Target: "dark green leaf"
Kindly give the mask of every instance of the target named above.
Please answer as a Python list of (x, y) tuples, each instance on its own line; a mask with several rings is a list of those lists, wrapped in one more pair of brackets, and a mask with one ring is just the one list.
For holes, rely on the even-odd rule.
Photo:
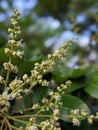
[(34, 62), (30, 61), (22, 61), (22, 63), (18, 66), (19, 72), (20, 77), (21, 76), (26, 73), (28, 74), (29, 73), (30, 75), (30, 71), (33, 69), (34, 65), (35, 62), (33, 61)]
[(75, 109), (79, 109), (80, 110), (84, 109), (88, 111), (88, 114), (90, 114), (90, 111), (87, 105), (81, 100), (73, 96), (66, 94), (62, 96), (63, 107), (61, 109), (60, 107), (60, 112), (62, 116), (61, 115), (61, 119), (62, 119), (66, 121), (72, 121), (65, 117), (68, 115), (70, 115), (68, 114), (72, 111), (71, 110)]
[(4, 62), (6, 62), (8, 59), (7, 55), (4, 53), (4, 48), (0, 49), (0, 66), (2, 66)]
[(35, 103), (39, 102), (40, 103), (43, 98), (46, 97), (48, 89), (48, 87), (42, 86), (36, 86), (33, 90), (32, 97), (33, 95), (33, 103)]
[(46, 87), (38, 86), (37, 85), (27, 97), (26, 95), (25, 101), (25, 105), (26, 107), (30, 107), (35, 103), (40, 103), (44, 96), (45, 97), (46, 96), (48, 88)]
[(70, 87), (67, 88), (66, 92), (69, 93), (84, 87), (86, 85), (84, 83), (86, 82), (84, 78), (79, 78), (76, 80), (71, 80), (72, 83)]

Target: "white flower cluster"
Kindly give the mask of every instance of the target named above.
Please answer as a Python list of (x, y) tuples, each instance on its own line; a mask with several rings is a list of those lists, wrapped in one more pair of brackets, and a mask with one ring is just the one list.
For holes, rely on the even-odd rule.
[[(14, 13), (11, 19), (12, 28), (9, 28), (8, 31), (9, 33), (8, 48), (5, 48), (5, 55), (6, 53), (9, 57), (9, 61), (4, 63), (3, 62), (4, 69), (6, 72), (6, 77), (2, 77), (0, 74), (0, 83), (1, 83), (5, 86), (3, 87), (4, 91), (1, 93), (0, 98), (0, 107), (2, 111), (2, 112), (7, 111), (8, 111), (9, 107), (10, 107), (10, 103), (9, 100), (11, 100), (15, 98), (16, 100), (21, 98), (21, 94), (20, 94), (23, 90), (21, 88), (17, 88), (24, 82), (21, 80), (16, 78), (13, 80), (10, 79), (10, 74), (13, 73), (17, 73), (18, 71), (17, 65), (13, 65), (12, 60), (12, 56), (16, 56), (20, 58), (24, 57), (23, 56), (23, 51), (21, 51), (19, 50), (22, 44), (22, 38), (21, 40), (17, 40), (20, 33), (21, 33), (20, 28), (18, 25), (19, 19), (20, 19), (20, 15), (17, 9), (16, 10), (15, 8)], [(11, 91), (9, 95), (9, 90)]]
[(23, 83), (23, 81), (19, 79), (15, 78), (17, 79), (12, 80), (10, 84), (9, 83), (9, 87), (12, 89), (10, 90), (14, 90)]
[(72, 121), (73, 125), (80, 126), (81, 123), (78, 118), (80, 117), (81, 119), (85, 118), (88, 114), (87, 110), (83, 109), (84, 110), (75, 109), (73, 110), (71, 110), (71, 112), (70, 116), (74, 117), (72, 119)]
[(17, 73), (18, 71), (18, 70), (17, 66), (15, 66), (10, 62), (5, 63), (3, 65), (5, 70), (9, 70), (11, 72)]
[[(29, 129), (35, 126), (38, 128), (41, 128), (41, 130), (60, 130), (62, 129), (58, 126), (57, 128), (56, 124), (58, 120), (60, 117), (60, 111), (59, 109), (61, 105), (62, 107), (61, 95), (65, 94), (64, 93), (63, 91), (67, 89), (68, 85), (69, 87), (71, 83), (72, 82), (68, 81), (64, 84), (60, 84), (62, 85), (60, 87), (59, 85), (55, 91), (54, 90), (50, 90), (48, 94), (48, 97), (45, 98), (45, 96), (42, 100), (43, 105), (42, 103), (42, 105), (38, 104), (38, 103), (33, 105), (32, 108), (34, 111), (34, 115), (33, 113), (32, 118), (30, 118), (30, 121), (33, 122), (34, 125), (30, 125), (26, 128), (30, 128)], [(43, 117), (45, 118), (46, 116), (46, 120), (41, 121), (38, 125), (37, 123), (34, 119), (33, 121), (32, 119), (34, 116), (37, 120), (37, 117)], [(45, 115), (40, 113), (47, 112), (48, 112), (51, 111), (51, 115), (50, 112), (48, 116), (47, 114)]]
[[(4, 91), (0, 96), (0, 109), (3, 113), (8, 111), (9, 107), (10, 107), (10, 103), (9, 100), (11, 100), (11, 96), (12, 95), (8, 94), (8, 91)], [(2, 108), (2, 106), (3, 106), (3, 107)]]
[(31, 125), (26, 127), (26, 130), (39, 130), (36, 125), (37, 124), (33, 124)]
[(73, 125), (78, 126), (80, 126), (80, 122), (78, 118), (73, 118), (72, 121)]
[(46, 119), (48, 120), (42, 121), (40, 125), (42, 130), (61, 130), (61, 128), (57, 128), (54, 124), (55, 124), (54, 120), (49, 119), (51, 120)]

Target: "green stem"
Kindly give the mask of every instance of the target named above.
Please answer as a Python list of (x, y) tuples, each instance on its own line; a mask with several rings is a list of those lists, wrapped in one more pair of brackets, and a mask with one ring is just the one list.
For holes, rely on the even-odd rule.
[(50, 103), (54, 98), (55, 97), (51, 97), (51, 98), (48, 102), (44, 104), (45, 105), (41, 107), (41, 109), (35, 114), (37, 115)]
[(10, 73), (9, 69), (7, 72), (5, 84), (5, 89), (6, 89), (8, 82)]
[(53, 115), (39, 115), (36, 114), (32, 115), (25, 115), (15, 116), (12, 117), (16, 118), (20, 118), (27, 117), (25, 118), (30, 117), (51, 117)]
[(23, 82), (20, 86), (15, 89), (12, 93), (15, 93), (16, 92), (26, 84), (26, 82)]
[[(23, 82), (20, 86), (16, 88), (13, 92), (14, 94), (16, 92), (26, 84), (27, 84), (26, 80), (25, 82)], [(32, 84), (32, 88), (37, 85), (38, 84), (34, 84), (33, 86)], [(32, 79), (32, 75), (31, 77), (28, 79)]]
[(74, 118), (83, 119), (83, 116), (79, 115), (75, 116), (76, 115), (68, 115), (64, 116), (62, 115), (59, 117), (64, 118), (68, 118), (73, 119)]
[(18, 122), (25, 124), (26, 124), (30, 123), (22, 120), (16, 119), (14, 117), (8, 116), (7, 118), (15, 121)]
[(12, 130), (11, 125), (8, 120), (4, 117), (4, 121), (5, 120), (7, 125), (8, 125), (9, 130)]
[[(14, 116), (12, 117), (17, 118), (30, 117), (49, 117), (49, 118), (53, 116), (54, 115), (43, 115), (39, 114), (41, 115), (35, 114), (33, 115), (22, 115), (18, 116)], [(58, 117), (67, 118), (78, 118), (82, 119), (83, 117), (84, 116), (78, 115), (77, 116), (71, 115), (62, 116), (64, 115)]]
[(34, 116), (32, 115), (22, 115), (18, 116), (12, 116), (15, 118), (24, 118), (25, 117), (26, 118)]
[(2, 121), (1, 128), (0, 129), (3, 130), (4, 122), (4, 118)]
[(21, 112), (19, 113), (29, 111), (33, 109), (31, 108), (27, 108), (25, 109), (17, 111), (12, 112), (14, 113), (18, 113)]
[[(6, 89), (8, 82), (10, 74), (10, 70), (7, 70), (6, 78), (5, 85), (4, 89)], [(11, 56), (9, 59), (9, 62), (11, 62)]]
[(12, 125), (10, 126), (16, 130), (18, 130), (20, 129)]

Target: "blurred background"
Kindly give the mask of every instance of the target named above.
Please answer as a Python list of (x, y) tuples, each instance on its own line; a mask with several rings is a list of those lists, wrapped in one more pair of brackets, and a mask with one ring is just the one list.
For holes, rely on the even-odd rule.
[(71, 52), (73, 56), (68, 64), (71, 67), (78, 67), (78, 65), (88, 65), (90, 61), (91, 62), (98, 62), (97, 50), (98, 48), (98, 0), (84, 0), (86, 1), (78, 0), (51, 0), (53, 1), (45, 0), (0, 0), (0, 47), (3, 47), (6, 43), (8, 39), (8, 34), (7, 30), (10, 25), (10, 18), (12, 14), (14, 8), (16, 8), (20, 11), (21, 15), (21, 20), (20, 24), (22, 32), (22, 36), (21, 36), (24, 40), (25, 42), (24, 49), (26, 53), (25, 58), (29, 60), (34, 60), (35, 57), (39, 58), (44, 55), (51, 52), (58, 48), (65, 42), (70, 39), (73, 39), (74, 43)]
[[(84, 101), (90, 108), (93, 114), (98, 110), (98, 0), (0, 0), (0, 49), (4, 47), (7, 43), (8, 38), (8, 34), (7, 29), (11, 26), (10, 21), (11, 16), (14, 8), (17, 8), (21, 14), (21, 20), (19, 24), (21, 28), (22, 33), (20, 37), (24, 39), (23, 48), (25, 52), (24, 58), (27, 62), (23, 63), (20, 69), (24, 73), (28, 73), (29, 69), (27, 67), (28, 63), (30, 67), (31, 61), (34, 61), (33, 64), (37, 61), (42, 61), (40, 60), (46, 59), (47, 54), (52, 52), (56, 49), (58, 49), (61, 45), (67, 41), (72, 39), (73, 43), (68, 52), (68, 56), (67, 61), (65, 60), (59, 63), (54, 67), (54, 71), (49, 75), (47, 75), (47, 78), (54, 79), (55, 82), (59, 84), (64, 82), (68, 79), (71, 79), (72, 83), (72, 88), (69, 88), (68, 92), (72, 95), (76, 96)], [(67, 130), (82, 130), (86, 128), (86, 130), (98, 130), (98, 122), (94, 123), (93, 127), (88, 125), (87, 123), (83, 123), (82, 127), (77, 128), (72, 126), (72, 124), (68, 125)], [(61, 120), (62, 130), (65, 130), (66, 126)], [(0, 61), (1, 63), (2, 55)], [(32, 63), (31, 66), (32, 68)]]

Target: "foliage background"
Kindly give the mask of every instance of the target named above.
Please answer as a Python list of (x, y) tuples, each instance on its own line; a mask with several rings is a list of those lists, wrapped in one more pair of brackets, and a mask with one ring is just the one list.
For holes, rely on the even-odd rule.
[[(32, 67), (35, 61), (39, 61), (46, 58), (46, 54), (53, 52), (57, 48), (58, 48), (66, 41), (73, 38), (74, 42), (69, 52), (67, 61), (63, 61), (63, 64), (58, 62), (56, 67), (54, 69), (53, 73), (47, 76), (47, 78), (53, 78), (58, 85), (68, 79), (71, 79), (73, 83), (72, 85), (72, 89), (69, 89), (68, 92), (77, 97), (83, 100), (90, 108), (93, 114), (98, 110), (98, 2), (97, 0), (91, 1), (93, 0), (87, 0), (83, 1), (79, 0), (52, 0), (54, 1), (45, 0), (0, 0), (0, 48), (3, 48), (5, 46), (8, 39), (8, 35), (7, 30), (10, 25), (10, 17), (12, 13), (14, 7), (18, 8), (21, 14), (22, 14), (21, 19), (22, 17), (20, 24), (22, 32), (22, 36), (20, 37), (24, 38), (25, 44), (23, 44), (25, 53), (25, 66), (24, 62), (19, 69), (24, 68), (21, 73), (27, 72), (31, 69), (30, 66), (28, 68), (24, 67), (29, 63)], [(77, 128), (73, 127), (70, 123), (66, 124), (62, 121), (62, 129), (67, 126), (67, 129), (78, 130), (83, 129), (84, 123), (81, 128)], [(93, 127), (87, 124), (84, 126), (88, 130), (97, 130), (98, 128), (95, 121)], [(2, 56), (0, 54), (0, 64), (2, 64), (3, 60)]]

